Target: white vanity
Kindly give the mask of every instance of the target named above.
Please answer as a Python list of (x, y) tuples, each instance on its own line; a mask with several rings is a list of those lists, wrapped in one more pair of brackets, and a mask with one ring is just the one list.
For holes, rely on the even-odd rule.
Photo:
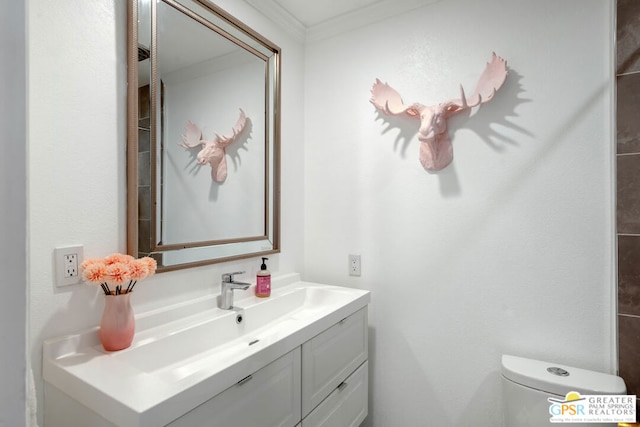
[(215, 298), (208, 297), (138, 316), (136, 336), (131, 348), (111, 353), (103, 351), (95, 330), (44, 341), (43, 373), (45, 382), (45, 427), (77, 425), (96, 426), (184, 426), (265, 427), (358, 426), (366, 416), (368, 395), (367, 306), (370, 296), (368, 291), (302, 282), (297, 274), (274, 278), (272, 296), (266, 299), (251, 297), (253, 288), (236, 294), (235, 310), (219, 310)]

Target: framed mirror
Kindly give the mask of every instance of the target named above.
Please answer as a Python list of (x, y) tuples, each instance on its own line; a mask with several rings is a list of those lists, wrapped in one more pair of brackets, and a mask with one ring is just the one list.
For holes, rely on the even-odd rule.
[(274, 253), (280, 251), (280, 116), (280, 49), (208, 0), (128, 0), (127, 239), (128, 253), (136, 257), (151, 256), (158, 262), (158, 272)]

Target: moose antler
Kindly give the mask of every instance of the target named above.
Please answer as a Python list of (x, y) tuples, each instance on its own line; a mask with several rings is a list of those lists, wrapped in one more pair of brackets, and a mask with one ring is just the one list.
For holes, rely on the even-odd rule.
[(420, 152), (420, 161), (424, 168), (430, 171), (440, 170), (447, 166), (453, 159), (451, 143), (447, 130), (447, 119), (453, 115), (491, 100), (504, 82), (507, 76), (506, 61), (494, 53), (491, 60), (480, 77), (474, 93), (468, 99), (465, 95), (462, 85), (460, 86), (461, 98), (449, 100), (434, 106), (428, 106), (418, 103), (406, 105), (397, 91), (390, 87), (387, 83), (383, 83), (377, 78), (371, 90), (372, 95), (370, 102), (378, 109), (388, 115), (395, 115), (406, 114), (412, 117), (419, 118), (421, 122), (417, 138), (421, 141)]
[(197, 156), (197, 160), (198, 164), (203, 165), (209, 163), (212, 169), (211, 176), (214, 181), (221, 183), (225, 181), (227, 176), (227, 167), (225, 155), (225, 148), (230, 144), (236, 140), (243, 130), (246, 124), (247, 118), (243, 110), (240, 108), (240, 115), (230, 135), (220, 135), (216, 133), (213, 141), (208, 141), (203, 139), (201, 130), (189, 120), (185, 127), (185, 132), (182, 136), (183, 142), (180, 146), (187, 149), (194, 148), (202, 144), (203, 147)]

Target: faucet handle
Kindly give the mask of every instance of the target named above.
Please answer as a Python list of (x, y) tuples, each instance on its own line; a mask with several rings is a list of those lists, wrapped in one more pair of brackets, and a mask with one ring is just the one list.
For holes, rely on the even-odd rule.
[(226, 273), (222, 274), (222, 281), (225, 282), (230, 283), (234, 281), (234, 275), (244, 274), (246, 272), (244, 271), (236, 271), (238, 272)]

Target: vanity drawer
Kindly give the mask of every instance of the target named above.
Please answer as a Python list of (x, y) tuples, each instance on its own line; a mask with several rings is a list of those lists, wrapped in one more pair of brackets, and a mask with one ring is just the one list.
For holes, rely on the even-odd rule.
[(343, 382), (317, 407), (302, 421), (302, 427), (356, 427), (360, 425), (368, 413), (368, 363), (366, 360), (358, 369)]
[(331, 393), (357, 368), (368, 358), (367, 320), (367, 308), (365, 307), (316, 336), (302, 345), (302, 413), (303, 417), (307, 415)]
[(219, 427), (245, 427), (250, 426), (273, 427), (295, 427), (301, 418), (300, 409), (300, 349), (299, 347), (256, 372), (169, 424), (172, 427), (192, 427), (196, 426)]

